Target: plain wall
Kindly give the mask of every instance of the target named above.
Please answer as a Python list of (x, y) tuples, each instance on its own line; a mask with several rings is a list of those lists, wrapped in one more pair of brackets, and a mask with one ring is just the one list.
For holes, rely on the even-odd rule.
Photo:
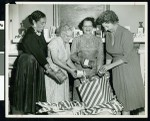
[[(20, 23), (26, 23), (24, 24), (25, 28), (29, 27), (30, 24), (29, 23), (28, 19), (26, 19), (33, 11), (38, 10), (39, 10), (46, 14), (47, 22), (45, 28), (50, 28), (50, 26), (53, 26), (53, 6), (52, 4), (46, 5), (45, 4), (41, 5), (34, 5), (36, 4), (28, 5), (19, 5), (11, 4), (9, 7), (9, 21), (10, 19), (9, 28), (9, 46), (10, 44), (9, 49), (10, 53), (15, 53), (19, 52), (17, 50), (16, 44), (12, 43), (12, 41), (14, 41), (15, 36), (19, 35), (19, 28), (21, 27)], [(22, 21), (27, 20), (24, 22)]]
[(22, 20), (33, 12), (33, 11), (38, 10), (39, 10), (46, 14), (47, 22), (45, 28), (51, 28), (49, 27), (53, 25), (53, 5), (19, 5), (19, 19), (21, 23), (21, 19)]
[(110, 5), (110, 10), (112, 10), (118, 15), (119, 19), (120, 26), (121, 25), (126, 26), (130, 26), (130, 28), (131, 32), (136, 33), (137, 33), (137, 29), (139, 26), (139, 22), (143, 22), (143, 26), (145, 27), (145, 6), (143, 5)]

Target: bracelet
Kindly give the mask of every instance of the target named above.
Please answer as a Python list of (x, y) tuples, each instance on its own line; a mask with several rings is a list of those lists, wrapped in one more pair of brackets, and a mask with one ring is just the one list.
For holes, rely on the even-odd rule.
[(89, 60), (87, 59), (84, 60), (84, 65), (87, 66), (88, 66), (89, 62)]

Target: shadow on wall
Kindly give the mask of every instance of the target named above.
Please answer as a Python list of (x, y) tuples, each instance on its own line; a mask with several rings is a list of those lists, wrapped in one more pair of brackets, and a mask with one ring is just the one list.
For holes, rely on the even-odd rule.
[(22, 22), (20, 24), (20, 29), (19, 27), (18, 32), (21, 36), (25, 36), (24, 35), (26, 31), (31, 25), (29, 22), (29, 20), (27, 16), (23, 21), (22, 19)]
[[(28, 17), (27, 17), (23, 20), (22, 21), (20, 24), (20, 28), (18, 30), (19, 35), (23, 36), (21, 37), (22, 39), (25, 34), (27, 30), (31, 25), (29, 21)], [(17, 42), (17, 48), (20, 55), (22, 52), (22, 45), (21, 44), (22, 40), (21, 38), (18, 44)]]

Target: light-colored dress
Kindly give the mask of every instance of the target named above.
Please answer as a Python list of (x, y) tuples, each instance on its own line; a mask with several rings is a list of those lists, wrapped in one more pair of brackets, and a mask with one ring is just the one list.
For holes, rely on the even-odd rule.
[(139, 56), (136, 50), (133, 45), (133, 36), (131, 32), (119, 25), (118, 26), (114, 36), (114, 45), (112, 45), (112, 37), (110, 32), (107, 32), (106, 37), (106, 48), (107, 52), (106, 57), (108, 59), (113, 59), (112, 61), (114, 62), (118, 60), (118, 59), (122, 59), (125, 63), (116, 67), (112, 69), (113, 82), (113, 86), (118, 99), (123, 105), (124, 106), (124, 110), (127, 111), (133, 110), (142, 107), (144, 107), (144, 101), (145, 103), (144, 97), (145, 99), (144, 92), (144, 87), (142, 79), (141, 71), (140, 66)]
[(65, 62), (69, 59), (70, 53), (70, 47), (69, 42), (66, 46), (66, 47), (64, 46), (63, 41), (61, 38), (62, 37), (57, 37), (53, 39), (48, 45), (48, 57), (47, 59), (50, 64), (51, 68), (56, 70), (57, 69), (59, 68), (66, 74), (67, 78), (62, 84), (57, 84), (54, 80), (47, 76), (45, 76), (46, 92), (47, 101), (53, 103), (57, 103), (61, 101), (68, 100), (69, 100), (69, 80), (67, 72), (63, 69), (58, 66), (53, 62), (53, 58), (51, 57), (51, 53), (55, 54), (62, 63), (67, 63)]

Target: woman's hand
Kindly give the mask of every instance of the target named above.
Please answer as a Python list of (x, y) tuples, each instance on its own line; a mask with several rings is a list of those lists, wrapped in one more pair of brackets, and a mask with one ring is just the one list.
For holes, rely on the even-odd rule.
[(80, 64), (81, 62), (81, 66), (84, 68), (92, 68), (93, 67), (95, 63), (94, 60), (91, 60), (82, 58)]
[(45, 70), (47, 71), (48, 70), (50, 66), (48, 62), (47, 64), (44, 65)]
[(51, 74), (52, 70), (51, 68), (47, 68), (45, 72), (47, 73), (45, 74)]
[(105, 74), (106, 78), (110, 78), (110, 73), (107, 71)]
[(73, 78), (77, 78), (77, 70), (76, 69), (72, 69), (71, 68), (70, 73), (73, 77)]
[(103, 75), (104, 74), (110, 69), (111, 69), (111, 68), (110, 64), (106, 64), (106, 65), (101, 66), (98, 72), (99, 75)]

